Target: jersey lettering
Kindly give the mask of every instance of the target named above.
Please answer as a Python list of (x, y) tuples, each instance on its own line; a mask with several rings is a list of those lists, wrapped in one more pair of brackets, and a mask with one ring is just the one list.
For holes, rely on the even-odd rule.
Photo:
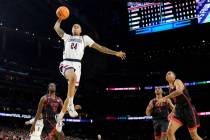
[(76, 50), (77, 48), (77, 43), (71, 43), (71, 49), (72, 49)]

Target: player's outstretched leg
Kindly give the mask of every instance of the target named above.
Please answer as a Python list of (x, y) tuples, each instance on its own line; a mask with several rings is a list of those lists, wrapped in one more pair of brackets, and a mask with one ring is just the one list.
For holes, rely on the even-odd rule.
[[(58, 129), (61, 124), (62, 126), (62, 122), (64, 115), (66, 112), (68, 108), (68, 106), (70, 106), (68, 112), (69, 110), (69, 115), (72, 117), (77, 117), (78, 115), (78, 114), (75, 109), (74, 107), (73, 100), (75, 93), (75, 87), (76, 79), (76, 75), (74, 71), (70, 69), (65, 72), (65, 76), (67, 80), (68, 78), (68, 90), (67, 97), (64, 102), (64, 104), (61, 111), (56, 117), (57, 122), (56, 126)], [(58, 131), (59, 133), (59, 130)]]

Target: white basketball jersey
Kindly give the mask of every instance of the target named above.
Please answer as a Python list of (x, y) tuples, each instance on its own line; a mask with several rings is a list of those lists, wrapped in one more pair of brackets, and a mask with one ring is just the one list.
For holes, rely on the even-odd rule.
[(64, 41), (65, 48), (64, 49), (63, 55), (63, 59), (76, 59), (81, 60), (84, 54), (84, 50), (86, 46), (90, 46), (89, 47), (93, 44), (94, 44), (94, 42), (90, 37), (86, 35), (82, 36), (72, 36), (68, 34), (64, 33), (63, 38), (62, 38)]
[[(40, 137), (44, 126), (43, 119), (39, 120), (37, 120), (35, 126), (35, 131), (30, 135), (36, 137)], [(34, 118), (30, 120), (31, 125), (33, 122), (34, 122)]]

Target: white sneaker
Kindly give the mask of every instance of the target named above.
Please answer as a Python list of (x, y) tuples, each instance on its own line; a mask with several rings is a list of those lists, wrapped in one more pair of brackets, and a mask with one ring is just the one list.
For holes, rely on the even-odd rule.
[(69, 105), (67, 109), (69, 113), (70, 117), (74, 118), (79, 116), (78, 115), (78, 114), (75, 109), (73, 104), (71, 105)]
[(58, 114), (56, 114), (55, 117), (55, 119), (57, 123), (56, 124), (56, 128), (57, 132), (61, 132), (62, 130), (62, 128), (64, 124), (60, 118), (59, 119)]

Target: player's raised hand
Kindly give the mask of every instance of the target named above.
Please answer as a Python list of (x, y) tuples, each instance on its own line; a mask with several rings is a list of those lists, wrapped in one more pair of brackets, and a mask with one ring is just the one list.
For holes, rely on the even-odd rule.
[(123, 60), (127, 59), (126, 58), (126, 53), (121, 51), (120, 51), (116, 53), (116, 56), (122, 59)]

